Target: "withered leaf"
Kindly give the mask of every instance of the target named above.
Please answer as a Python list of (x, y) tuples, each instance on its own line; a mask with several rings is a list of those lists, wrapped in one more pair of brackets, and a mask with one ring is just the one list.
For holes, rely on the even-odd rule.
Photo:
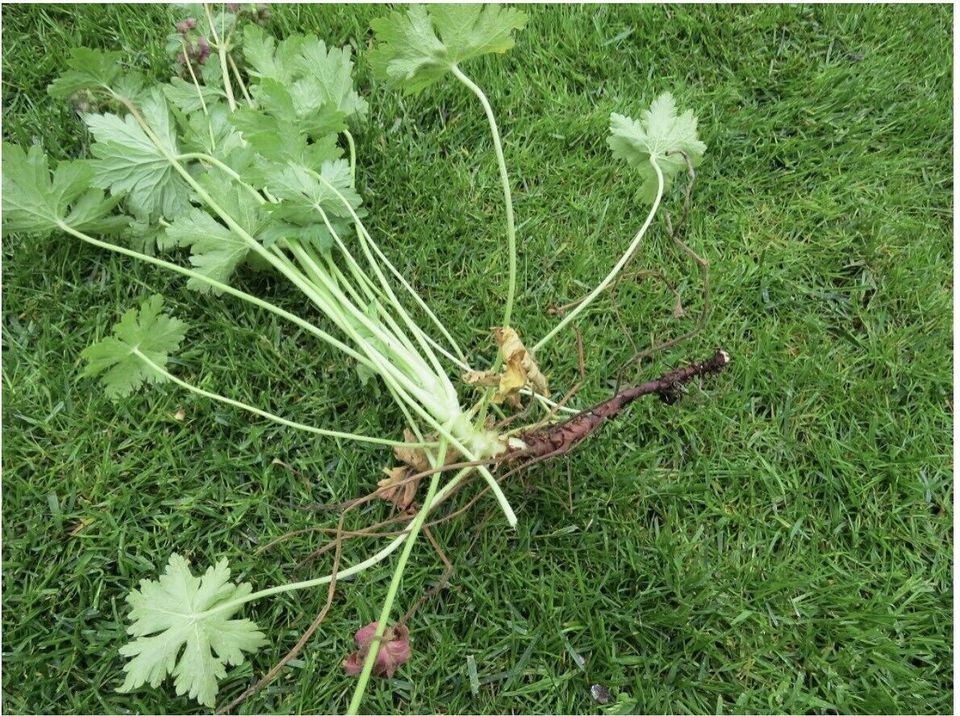
[(384, 468), (383, 472), (388, 476), (378, 482), (378, 497), (395, 505), (398, 509), (405, 510), (413, 503), (418, 488), (419, 478), (404, 482), (404, 480), (415, 473), (408, 467), (404, 466), (390, 468)]
[(517, 361), (524, 372), (527, 380), (535, 391), (545, 396), (549, 396), (549, 392), (547, 380), (540, 370), (532, 356), (523, 344), (515, 330), (511, 328), (496, 328), (495, 337), (506, 362)]
[(494, 328), (494, 334), (503, 358), (503, 370), (499, 373), (488, 371), (470, 371), (463, 374), (462, 379), (468, 384), (483, 387), (497, 387), (492, 399), (497, 405), (506, 402), (515, 407), (520, 407), (519, 391), (526, 386), (545, 396), (549, 396), (547, 380), (513, 328)]
[[(424, 472), (430, 470), (432, 466), (423, 449), (419, 447), (398, 446), (394, 448), (395, 457), (401, 462), (413, 468), (414, 472)], [(404, 439), (406, 443), (414, 443), (419, 442), (415, 435), (408, 429), (404, 429)]]

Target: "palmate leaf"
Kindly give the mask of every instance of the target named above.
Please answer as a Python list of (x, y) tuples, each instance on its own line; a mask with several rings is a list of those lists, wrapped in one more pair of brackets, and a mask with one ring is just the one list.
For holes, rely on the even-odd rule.
[(142, 580), (139, 588), (127, 596), (132, 623), (126, 631), (136, 639), (121, 648), (119, 653), (131, 659), (124, 667), (127, 676), (118, 691), (128, 692), (148, 683), (155, 688), (169, 675), (173, 675), (177, 695), (187, 694), (204, 706), (214, 707), (219, 680), (226, 675), (225, 665), (240, 665), (244, 660), (244, 652), (253, 652), (266, 643), (265, 636), (251, 619), (230, 619), (241, 607), (237, 605), (212, 614), (205, 613), (225, 603), (243, 598), (252, 592), (250, 583), (230, 583), (230, 571), (227, 559), (222, 559), (199, 578), (191, 574), (188, 559), (173, 553), (160, 580)]
[(84, 350), (81, 355), (88, 363), (83, 373), (84, 377), (100, 376), (107, 398), (116, 399), (128, 396), (146, 382), (161, 382), (165, 379), (138, 356), (133, 350), (138, 350), (151, 361), (161, 367), (165, 367), (170, 353), (177, 351), (187, 329), (186, 323), (175, 318), (161, 314), (163, 300), (161, 296), (155, 295), (142, 304), (140, 309), (129, 309), (113, 330), (113, 335), (93, 344)]
[(650, 161), (656, 161), (664, 176), (665, 191), (676, 175), (686, 170), (686, 163), (683, 153), (687, 155), (694, 166), (699, 164), (707, 147), (697, 136), (697, 120), (690, 109), (678, 116), (675, 99), (670, 93), (664, 93), (655, 99), (648, 110), (643, 110), (640, 121), (615, 113), (611, 114), (610, 133), (607, 141), (614, 155), (623, 159), (638, 169), (643, 179), (640, 191), (642, 199), (652, 202), (655, 197), (658, 183), (656, 173)]
[[(223, 283), (227, 283), (236, 269), (246, 258), (251, 248), (245, 241), (204, 211), (194, 208), (189, 213), (178, 218), (168, 227), (164, 235), (159, 241), (160, 248), (168, 248), (172, 246), (190, 246), (192, 254), (190, 260), (197, 272)], [(191, 278), (188, 282), (188, 287), (201, 292), (217, 291), (204, 282)]]
[(95, 185), (110, 190), (111, 194), (124, 196), (131, 211), (139, 215), (161, 215), (172, 219), (189, 209), (190, 190), (183, 178), (175, 171), (167, 155), (177, 156), (179, 152), (175, 128), (164, 98), (159, 89), (154, 89), (142, 102), (140, 112), (161, 145), (155, 144), (132, 115), (122, 118), (114, 114), (86, 114), (84, 120), (97, 141), (90, 147), (95, 158)]
[(368, 104), (354, 89), (352, 77), (353, 65), (349, 48), (328, 48), (316, 35), (300, 35), (287, 38), (277, 43), (257, 25), (248, 25), (244, 31), (243, 51), (252, 75), (262, 82), (269, 80), (287, 88), (299, 115), (306, 117), (321, 110), (340, 114), (344, 119), (350, 116), (364, 117)]
[(47, 92), (53, 97), (64, 100), (68, 99), (78, 91), (111, 88), (121, 73), (120, 61), (123, 53), (112, 51), (108, 52), (82, 47), (72, 49), (66, 65), (69, 69), (48, 86)]
[(515, 45), (512, 33), (525, 27), (528, 17), (518, 10), (500, 7), (495, 4), (432, 4), (426, 7), (414, 4), (405, 14), (394, 12), (371, 23), (378, 45), (369, 55), (371, 67), (378, 78), (400, 83), (406, 93), (418, 93), (439, 79), (454, 65), (488, 53), (504, 53)]
[(2, 235), (16, 232), (46, 234), (59, 229), (61, 222), (79, 231), (99, 234), (116, 232), (124, 228), (130, 221), (129, 217), (111, 215), (118, 200), (105, 198), (101, 190), (91, 188), (94, 170), (90, 163), (82, 160), (60, 162), (51, 176), (46, 155), (39, 146), (34, 145), (26, 152), (18, 145), (3, 142), (2, 181)]

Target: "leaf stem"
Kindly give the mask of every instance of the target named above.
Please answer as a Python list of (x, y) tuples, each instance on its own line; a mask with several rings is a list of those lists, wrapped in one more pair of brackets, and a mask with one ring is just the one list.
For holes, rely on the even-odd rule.
[(254, 102), (245, 85), (242, 79), (239, 69), (234, 61), (233, 56), (228, 54), (227, 58), (242, 93), (249, 104), (253, 104)]
[(200, 86), (195, 73), (187, 50), (185, 38), (181, 35), (181, 44), (183, 55), (184, 63), (188, 69), (203, 112), (208, 119), (207, 124), (208, 133), (211, 141), (211, 148), (216, 149), (216, 142), (212, 126), (209, 121), (209, 114), (202, 90)]
[[(379, 651), (380, 641), (385, 632), (388, 619), (408, 560), (417, 536), (429, 511), (437, 491), (441, 474), (438, 470), (433, 475), (422, 507), (418, 512), (410, 526), (404, 546), (397, 563), (384, 601), (370, 649), (367, 654), (347, 711), (348, 716), (356, 716), (368, 682)], [(446, 441), (441, 441), (434, 467), (443, 466), (446, 457), (447, 447)]]
[(218, 54), (221, 67), (221, 73), (229, 107), (231, 112), (235, 111), (237, 107), (230, 79), (229, 71), (226, 59), (227, 54), (226, 49), (226, 40), (222, 32), (218, 34), (208, 3), (204, 3), (203, 8), (209, 24), (212, 35), (217, 46)]
[(626, 251), (608, 274), (582, 302), (562, 319), (556, 326), (533, 347), (532, 351), (536, 353), (583, 311), (602, 291), (606, 289), (632, 257), (652, 222), (662, 199), (664, 184), (663, 174), (655, 158), (651, 157), (650, 161), (657, 175), (658, 183), (657, 192), (652, 206), (646, 219)]
[[(516, 232), (511, 189), (501, 142), (500, 134), (492, 108), (486, 96), (479, 86), (463, 73), (457, 65), (453, 64), (450, 69), (454, 76), (477, 96), (482, 105), (490, 127), (503, 190), (506, 214), (508, 253), (509, 258), (508, 279), (508, 291), (502, 326), (510, 327), (515, 298), (517, 278), (517, 259)], [(495, 371), (500, 367), (500, 354), (493, 369)]]
[(284, 418), (242, 402), (201, 388), (179, 378), (152, 360), (136, 347), (132, 352), (143, 362), (160, 375), (181, 387), (204, 397), (244, 410), (282, 425), (328, 437), (344, 439), (391, 447), (409, 447), (415, 445), (421, 447), (436, 447), (439, 443), (411, 443), (314, 427)]

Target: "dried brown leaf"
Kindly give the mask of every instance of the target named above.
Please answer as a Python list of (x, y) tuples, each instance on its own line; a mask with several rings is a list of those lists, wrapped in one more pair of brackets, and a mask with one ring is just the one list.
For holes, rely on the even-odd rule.
[(388, 476), (378, 482), (378, 497), (395, 505), (398, 509), (405, 510), (414, 502), (420, 478), (404, 482), (408, 477), (414, 474), (409, 467), (400, 466), (392, 468), (384, 468), (383, 472)]
[[(394, 448), (395, 457), (401, 462), (413, 468), (414, 472), (423, 472), (431, 469), (432, 466), (423, 449), (419, 447), (398, 446)], [(404, 434), (404, 440), (408, 443), (414, 443), (419, 442), (415, 435), (409, 429), (405, 429)]]

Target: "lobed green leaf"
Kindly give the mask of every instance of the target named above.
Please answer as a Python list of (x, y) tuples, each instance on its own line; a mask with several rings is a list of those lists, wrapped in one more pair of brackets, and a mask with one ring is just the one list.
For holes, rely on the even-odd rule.
[(111, 194), (124, 197), (131, 210), (138, 215), (176, 217), (189, 209), (190, 189), (182, 177), (175, 171), (171, 159), (179, 155), (176, 128), (171, 119), (165, 99), (159, 89), (154, 89), (141, 104), (140, 113), (153, 134), (152, 139), (132, 114), (122, 118), (114, 114), (86, 114), (84, 120), (97, 141), (90, 147), (94, 157), (95, 185), (109, 190)]
[(165, 368), (170, 353), (177, 351), (188, 327), (184, 322), (161, 313), (163, 302), (162, 296), (154, 295), (142, 304), (140, 309), (129, 309), (113, 330), (113, 335), (89, 346), (80, 355), (89, 363), (83, 373), (84, 377), (100, 376), (107, 398), (116, 399), (128, 396), (147, 382), (161, 382), (165, 379), (136, 354), (136, 349), (158, 366)]
[(697, 120), (690, 109), (678, 116), (675, 99), (669, 92), (656, 97), (649, 109), (642, 111), (640, 121), (615, 113), (611, 114), (610, 135), (607, 141), (614, 155), (639, 170), (643, 180), (640, 190), (642, 199), (653, 202), (658, 183), (655, 171), (651, 162), (655, 161), (663, 173), (665, 191), (674, 177), (686, 169), (686, 155), (694, 166), (699, 164), (707, 147), (697, 136)]
[(111, 233), (119, 231), (129, 223), (129, 217), (112, 215), (118, 200), (105, 198), (102, 191), (90, 187), (94, 177), (94, 170), (90, 162), (79, 160), (60, 162), (51, 176), (47, 157), (39, 146), (33, 145), (26, 153), (19, 145), (4, 143), (2, 169), (2, 235), (16, 232), (46, 234), (59, 229), (65, 224), (79, 231), (98, 233)]
[(394, 12), (371, 23), (378, 44), (369, 56), (370, 65), (376, 77), (401, 84), (407, 93), (418, 93), (441, 78), (455, 65), (485, 54), (506, 52), (514, 46), (513, 31), (523, 29), (528, 17), (522, 12), (492, 4), (432, 4), (428, 6), (414, 5), (405, 13)]
[(121, 52), (111, 51), (107, 52), (89, 48), (82, 47), (72, 49), (66, 64), (70, 68), (47, 87), (48, 94), (55, 98), (65, 100), (70, 98), (78, 92), (85, 90), (95, 90), (110, 89), (121, 74), (122, 69), (120, 63), (122, 56)]
[(245, 653), (253, 652), (266, 643), (265, 636), (251, 619), (230, 619), (239, 609), (239, 604), (210, 615), (210, 610), (247, 596), (252, 591), (249, 583), (231, 583), (228, 561), (224, 558), (198, 578), (191, 573), (189, 561), (178, 554), (172, 554), (160, 580), (142, 580), (139, 589), (130, 593), (126, 601), (131, 606), (129, 634), (137, 638), (121, 648), (119, 653), (131, 659), (123, 666), (127, 676), (117, 691), (128, 692), (145, 684), (157, 688), (168, 675), (173, 675), (177, 695), (187, 694), (202, 705), (213, 708), (219, 688), (217, 681), (226, 675), (225, 665), (239, 665), (244, 661)]

